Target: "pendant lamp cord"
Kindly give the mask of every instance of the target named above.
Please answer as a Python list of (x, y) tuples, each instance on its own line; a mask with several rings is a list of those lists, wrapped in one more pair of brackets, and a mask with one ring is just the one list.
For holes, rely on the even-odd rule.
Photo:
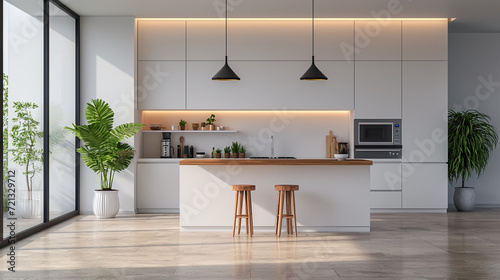
[(315, 39), (314, 32), (314, 0), (312, 0), (312, 49), (313, 63), (314, 61), (314, 37)]
[(227, 15), (228, 11), (227, 7), (228, 5), (228, 1), (227, 0), (225, 1), (226, 6), (225, 9), (226, 7), (225, 16), (225, 49), (226, 63), (227, 61), (227, 21), (228, 17)]

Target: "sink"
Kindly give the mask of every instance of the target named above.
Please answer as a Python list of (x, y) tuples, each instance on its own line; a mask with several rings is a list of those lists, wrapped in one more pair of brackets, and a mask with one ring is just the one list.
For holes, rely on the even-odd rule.
[(297, 159), (294, 157), (250, 157), (250, 159)]

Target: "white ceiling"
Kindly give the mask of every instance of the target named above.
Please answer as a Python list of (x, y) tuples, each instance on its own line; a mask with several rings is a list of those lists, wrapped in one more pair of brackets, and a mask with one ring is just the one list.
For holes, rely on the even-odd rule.
[[(388, 11), (388, 3), (400, 3), (396, 13), (392, 13), (391, 17), (398, 18), (458, 18), (455, 22), (450, 23), (450, 32), (477, 32), (481, 33), (494, 32), (500, 32), (500, 0), (316, 0), (316, 18), (369, 18), (374, 17), (373, 13), (381, 11)], [(225, 0), (62, 0), (66, 5), (82, 16), (134, 16), (140, 18), (206, 18), (223, 17), (224, 6)], [(228, 0), (229, 8), (229, 17), (238, 18), (307, 18), (311, 16), (311, 0)], [(26, 2), (17, 0), (8, 0), (12, 2)]]

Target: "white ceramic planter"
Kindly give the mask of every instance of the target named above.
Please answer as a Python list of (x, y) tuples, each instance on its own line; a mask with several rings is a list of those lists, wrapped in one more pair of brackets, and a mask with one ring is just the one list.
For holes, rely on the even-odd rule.
[(25, 219), (33, 219), (40, 218), (42, 213), (42, 205), (41, 201), (42, 191), (33, 191), (30, 197), (28, 191), (20, 191), (20, 198), (18, 202), (18, 210), (21, 217)]
[(100, 219), (113, 218), (116, 216), (119, 210), (119, 206), (118, 190), (109, 190), (105, 191), (99, 190), (95, 190), (94, 193), (93, 206), (93, 210), (96, 217)]

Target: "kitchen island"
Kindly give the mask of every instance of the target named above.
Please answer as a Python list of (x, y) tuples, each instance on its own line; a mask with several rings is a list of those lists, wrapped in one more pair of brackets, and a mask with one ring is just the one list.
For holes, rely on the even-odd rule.
[(300, 232), (315, 231), (350, 232), (366, 232), (370, 230), (370, 171), (371, 161), (363, 160), (350, 160), (340, 161), (333, 159), (188, 159), (180, 161), (180, 226), (182, 231), (231, 231), (233, 219), (235, 193), (231, 189), (232, 184), (256, 184), (256, 190), (252, 192), (254, 231), (274, 231), (276, 215), (277, 191), (273, 190), (275, 184), (297, 184), (301, 188), (296, 194), (297, 224)]

